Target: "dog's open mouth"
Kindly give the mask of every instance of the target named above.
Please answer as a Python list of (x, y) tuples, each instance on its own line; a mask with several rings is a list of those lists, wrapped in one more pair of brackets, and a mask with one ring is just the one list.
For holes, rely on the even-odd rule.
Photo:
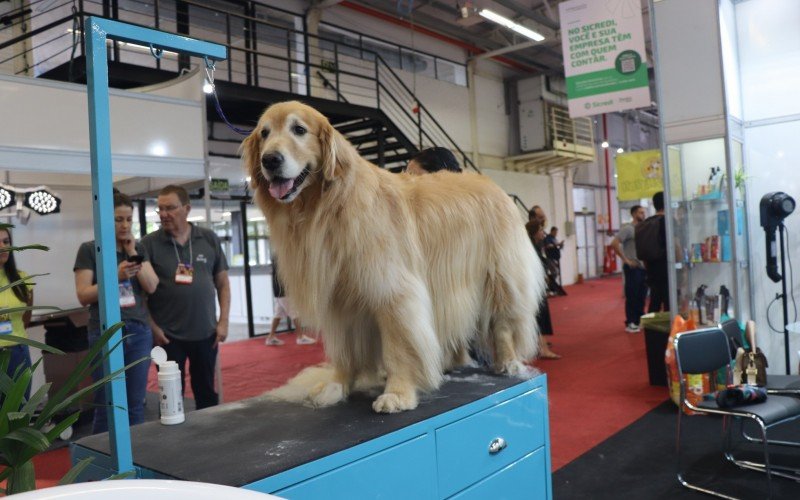
[(296, 192), (310, 172), (308, 165), (298, 176), (292, 179), (287, 179), (280, 177), (273, 177), (270, 181), (269, 188), (269, 192), (275, 199), (284, 200), (288, 198)]

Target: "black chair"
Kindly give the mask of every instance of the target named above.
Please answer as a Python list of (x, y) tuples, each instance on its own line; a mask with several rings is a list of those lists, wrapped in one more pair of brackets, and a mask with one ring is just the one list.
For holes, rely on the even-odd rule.
[[(674, 342), (680, 385), (681, 408), (678, 412), (678, 479), (681, 484), (692, 490), (724, 498), (734, 498), (717, 491), (701, 487), (690, 483), (685, 479), (681, 461), (681, 448), (683, 407), (702, 414), (719, 415), (723, 417), (723, 430), (726, 431), (724, 445), (725, 457), (739, 467), (765, 472), (768, 493), (771, 497), (771, 482), (773, 474), (796, 479), (800, 478), (795, 468), (770, 465), (770, 444), (783, 444), (800, 447), (800, 443), (769, 443), (768, 438), (768, 431), (772, 428), (788, 422), (792, 422), (800, 417), (800, 399), (786, 396), (770, 395), (765, 403), (728, 408), (720, 408), (714, 400), (693, 404), (687, 398), (687, 389), (684, 375), (711, 373), (724, 368), (727, 372), (727, 380), (731, 379), (731, 353), (727, 335), (719, 328), (708, 328), (684, 333), (675, 337)], [(758, 427), (762, 436), (758, 439), (751, 439), (759, 444), (763, 450), (764, 462), (758, 463), (737, 459), (733, 453), (733, 442), (732, 421), (743, 425), (744, 421), (753, 421)]]

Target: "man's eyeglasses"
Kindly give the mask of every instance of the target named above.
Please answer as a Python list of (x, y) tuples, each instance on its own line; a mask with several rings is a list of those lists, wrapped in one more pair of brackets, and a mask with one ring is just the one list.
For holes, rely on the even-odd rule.
[(181, 207), (181, 205), (175, 205), (171, 206), (160, 206), (155, 209), (156, 213), (169, 213), (173, 212)]

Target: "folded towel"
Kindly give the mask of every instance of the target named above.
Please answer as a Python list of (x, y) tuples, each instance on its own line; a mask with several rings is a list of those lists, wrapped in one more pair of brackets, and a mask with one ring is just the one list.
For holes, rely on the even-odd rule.
[(719, 407), (724, 408), (761, 403), (767, 400), (767, 393), (765, 388), (752, 385), (731, 385), (724, 390), (716, 392), (716, 401)]

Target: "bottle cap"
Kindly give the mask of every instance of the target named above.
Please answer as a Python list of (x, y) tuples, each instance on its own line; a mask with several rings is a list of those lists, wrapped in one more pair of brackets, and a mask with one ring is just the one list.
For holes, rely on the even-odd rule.
[(167, 353), (163, 348), (159, 346), (155, 346), (151, 351), (151, 358), (157, 365), (161, 365), (167, 361)]

